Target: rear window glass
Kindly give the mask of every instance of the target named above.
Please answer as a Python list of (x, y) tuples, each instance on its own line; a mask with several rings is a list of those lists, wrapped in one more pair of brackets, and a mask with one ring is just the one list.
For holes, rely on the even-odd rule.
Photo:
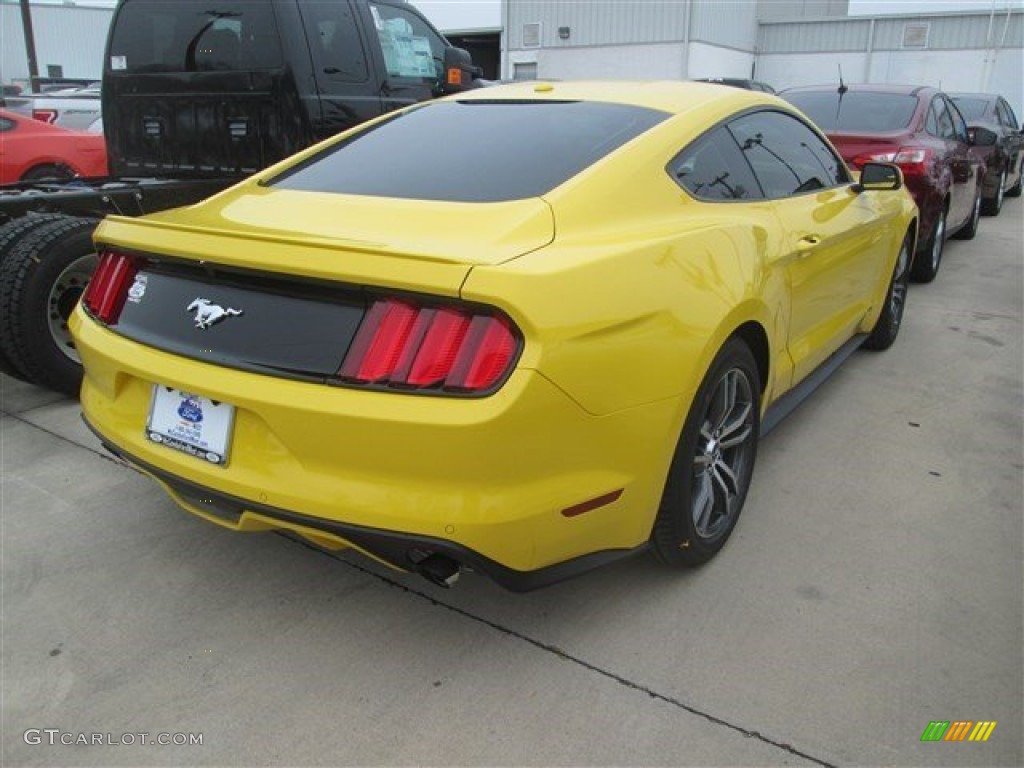
[(819, 92), (784, 93), (783, 97), (803, 112), (824, 132), (880, 132), (897, 131), (908, 127), (916, 110), (918, 101), (916, 96), (900, 94), (847, 91), (841, 98), (837, 91)]
[(141, 73), (150, 72), (242, 71), (273, 69), (281, 67), (280, 41), (270, 0), (138, 0), (124, 4), (115, 19), (106, 67), (110, 70)]
[(954, 97), (953, 100), (965, 120), (976, 120), (984, 117), (988, 104), (987, 100), (983, 99), (972, 98)]
[(470, 101), (432, 103), (395, 117), (328, 149), (272, 180), (270, 184), (286, 189), (416, 199), (470, 202), (492, 202), (533, 197), (546, 193), (668, 117), (667, 113), (634, 106), (588, 102), (522, 102)]

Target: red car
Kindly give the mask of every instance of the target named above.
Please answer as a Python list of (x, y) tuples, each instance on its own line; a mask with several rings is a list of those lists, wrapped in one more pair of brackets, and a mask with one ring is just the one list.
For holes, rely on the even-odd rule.
[(70, 178), (76, 176), (104, 176), (108, 174), (105, 140), (101, 134), (80, 133), (44, 123), (26, 116), (0, 109), (0, 185), (21, 181)]
[(981, 210), (985, 164), (970, 149), (971, 143), (964, 119), (949, 97), (937, 89), (918, 86), (866, 85), (841, 86), (829, 85), (788, 89), (780, 95), (808, 115), (827, 135), (849, 165), (858, 169), (866, 162), (893, 162), (902, 169), (906, 184), (919, 208), (921, 217), (920, 236), (912, 276), (920, 282), (931, 282), (939, 269), (945, 239), (953, 234), (962, 239), (972, 239), (977, 229)]
[(1022, 158), (1024, 154), (1024, 138), (1015, 114), (1007, 101), (999, 95), (978, 93), (951, 93), (950, 96), (968, 123), (968, 130), (974, 140), (974, 152), (985, 161), (987, 167), (982, 212), (994, 216), (1000, 213), (1005, 197), (1019, 197), (1022, 190)]

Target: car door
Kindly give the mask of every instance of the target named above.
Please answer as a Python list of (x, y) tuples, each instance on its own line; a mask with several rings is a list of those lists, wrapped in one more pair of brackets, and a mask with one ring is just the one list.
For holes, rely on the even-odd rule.
[(362, 6), (365, 26), (368, 30), (369, 48), (381, 81), (380, 93), (384, 113), (436, 96), (435, 90), (442, 74), (446, 41), (412, 7), (370, 0)]
[(1004, 144), (1008, 159), (1008, 177), (1007, 184), (1009, 188), (1014, 186), (1020, 181), (1021, 167), (1022, 143), (1024, 141), (1016, 117), (1012, 109), (1006, 101), (1001, 98), (997, 101), (996, 110), (996, 116), (1002, 130), (1001, 140)]
[(885, 262), (885, 250), (878, 214), (868, 197), (854, 193), (847, 169), (830, 145), (806, 124), (786, 112), (767, 110), (748, 114), (731, 121), (728, 126), (753, 170), (785, 233), (780, 251), (772, 255), (773, 267), (785, 271), (791, 301), (788, 347), (793, 364), (793, 385), (803, 379), (848, 340), (871, 307), (872, 297)]
[(966, 124), (957, 108), (948, 98), (941, 94), (935, 97), (938, 114), (940, 135), (947, 148), (947, 161), (951, 174), (950, 204), (947, 227), (950, 231), (955, 230), (968, 221), (972, 214), (975, 198), (978, 192), (978, 174), (980, 170), (980, 163), (969, 151), (969, 142)]
[(303, 0), (299, 7), (307, 40), (320, 102), (319, 118), (314, 117), (314, 132), (317, 139), (326, 138), (379, 115), (382, 110), (380, 90), (371, 75), (371, 67), (366, 54), (366, 42), (360, 31), (360, 20), (349, 0)]

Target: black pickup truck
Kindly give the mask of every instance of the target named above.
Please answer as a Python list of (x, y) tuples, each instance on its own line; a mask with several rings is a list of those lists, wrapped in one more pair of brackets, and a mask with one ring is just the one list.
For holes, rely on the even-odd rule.
[(451, 46), (416, 9), (400, 0), (121, 0), (111, 22), (103, 70), (102, 101), (110, 177), (0, 186), (0, 371), (76, 396), (82, 372), (66, 322), (96, 266), (90, 234), (105, 214), (140, 215), (197, 202), (246, 176), (315, 143), (365, 121), (413, 103), (479, 86), (479, 72), (466, 51)]

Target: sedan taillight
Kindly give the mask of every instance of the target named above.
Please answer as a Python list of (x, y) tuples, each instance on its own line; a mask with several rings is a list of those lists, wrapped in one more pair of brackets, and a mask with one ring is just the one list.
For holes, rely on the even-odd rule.
[(83, 305), (96, 319), (107, 325), (116, 325), (133, 281), (144, 260), (136, 257), (111, 251), (103, 251), (100, 256), (99, 264), (91, 279), (82, 299)]
[(437, 389), (458, 393), (481, 393), (492, 389), (506, 377), (520, 348), (519, 337), (510, 320), (499, 314), (482, 312), (456, 305), (436, 307), (422, 306), (405, 299), (376, 299), (367, 313), (339, 371), (339, 376), (348, 382), (414, 390)]
[(32, 115), (33, 119), (49, 124), (55, 123), (58, 115), (58, 111), (54, 109), (32, 109)]

